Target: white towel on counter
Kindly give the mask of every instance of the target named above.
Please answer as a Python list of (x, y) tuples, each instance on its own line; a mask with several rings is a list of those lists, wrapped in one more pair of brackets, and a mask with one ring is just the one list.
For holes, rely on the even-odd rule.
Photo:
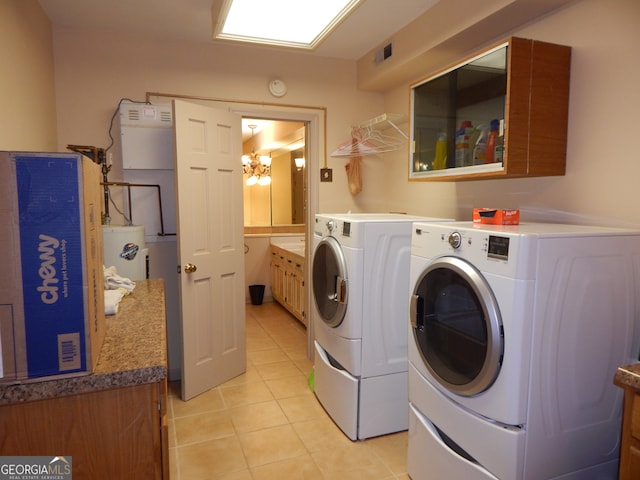
[(122, 276), (118, 275), (117, 271), (115, 266), (105, 267), (103, 265), (104, 278), (105, 290), (114, 290), (120, 288), (124, 288), (129, 294), (135, 288), (136, 284), (131, 280)]
[(123, 297), (129, 294), (127, 290), (123, 288), (118, 288), (104, 291), (105, 307), (105, 315), (115, 315), (118, 310), (119, 304)]

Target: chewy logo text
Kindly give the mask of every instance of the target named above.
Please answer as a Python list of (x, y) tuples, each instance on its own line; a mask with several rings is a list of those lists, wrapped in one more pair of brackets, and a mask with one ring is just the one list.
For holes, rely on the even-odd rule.
[(42, 285), (37, 288), (37, 292), (41, 292), (41, 299), (44, 304), (54, 304), (58, 299), (58, 286), (59, 280), (56, 276), (56, 269), (54, 265), (56, 261), (55, 254), (55, 250), (60, 246), (60, 242), (56, 239), (47, 235), (39, 235), (40, 242), (38, 250), (40, 254), (41, 265), (38, 271), (39, 275), (42, 280)]

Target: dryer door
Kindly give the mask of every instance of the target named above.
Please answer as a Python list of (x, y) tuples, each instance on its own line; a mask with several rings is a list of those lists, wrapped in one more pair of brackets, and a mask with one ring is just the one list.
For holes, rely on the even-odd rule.
[(313, 292), (316, 306), (322, 320), (330, 327), (337, 327), (343, 320), (346, 312), (348, 295), (348, 282), (345, 258), (339, 243), (335, 238), (329, 236), (322, 239), (315, 249), (312, 268)]
[(500, 370), (504, 348), (502, 321), (496, 300), (486, 280), (472, 265), (457, 257), (442, 257), (430, 263), (417, 281), (411, 300), (411, 325), (414, 339), (425, 364), (435, 380), (452, 392), (465, 396), (475, 395), (490, 387)]

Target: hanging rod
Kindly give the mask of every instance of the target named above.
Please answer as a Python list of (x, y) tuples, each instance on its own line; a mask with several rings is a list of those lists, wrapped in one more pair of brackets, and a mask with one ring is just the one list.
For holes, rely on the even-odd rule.
[(384, 129), (386, 124), (394, 129), (406, 139), (409, 137), (396, 125), (398, 124), (406, 122), (406, 115), (402, 114), (392, 114), (384, 113), (358, 125), (359, 128), (365, 128)]
[[(372, 155), (377, 155), (383, 153), (397, 150), (405, 146), (408, 136), (396, 125), (406, 120), (406, 116), (401, 114), (387, 114), (385, 113), (360, 124), (352, 127), (351, 138), (341, 143), (330, 155), (333, 157), (358, 157)], [(382, 132), (391, 126), (399, 135), (387, 135)]]

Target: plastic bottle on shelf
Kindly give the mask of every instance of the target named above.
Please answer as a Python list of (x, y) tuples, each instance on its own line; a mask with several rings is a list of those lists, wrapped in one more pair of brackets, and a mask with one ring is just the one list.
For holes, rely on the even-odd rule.
[(489, 128), (485, 124), (478, 126), (479, 135), (478, 135), (473, 151), (473, 165), (481, 165), (486, 163), (487, 159), (488, 140), (489, 134)]
[(493, 163), (502, 163), (504, 156), (504, 120), (495, 120), (497, 124), (497, 128), (495, 140), (495, 144), (493, 150)]
[(459, 130), (456, 131), (455, 148), (455, 167), (460, 167), (472, 165), (471, 152), (471, 138), (474, 131), (472, 124), (472, 122), (467, 120), (462, 122)]
[(436, 170), (445, 169), (447, 164), (447, 137), (446, 133), (440, 133), (436, 142), (435, 147), (435, 153), (433, 163), (433, 169)]
[(490, 130), (487, 142), (486, 159), (486, 163), (494, 163), (495, 154), (496, 142), (498, 135), (499, 124), (499, 120), (493, 119), (490, 123)]

